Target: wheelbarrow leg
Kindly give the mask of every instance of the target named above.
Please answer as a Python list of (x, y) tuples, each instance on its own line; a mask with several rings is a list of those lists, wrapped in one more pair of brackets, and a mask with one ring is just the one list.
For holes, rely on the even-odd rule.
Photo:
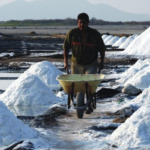
[(72, 87), (71, 96), (71, 100), (74, 106), (74, 99), (73, 101), (74, 91), (74, 83), (72, 83)]
[(71, 91), (68, 95), (68, 109), (70, 109), (71, 105), (70, 106), (71, 100), (74, 106), (73, 94), (74, 96), (74, 83), (72, 83), (72, 87), (71, 85), (72, 89)]
[(71, 94), (69, 92), (68, 97), (68, 104), (67, 105), (69, 110), (71, 106), (70, 107), (70, 103), (71, 99), (70, 101), (71, 97)]
[(87, 82), (85, 83), (86, 89), (87, 102), (86, 106), (87, 104), (86, 113), (87, 114), (91, 114), (89, 113), (93, 112), (93, 108), (91, 107), (91, 103), (93, 98), (93, 94), (90, 93), (89, 95), (88, 90), (88, 83)]
[(92, 97), (91, 103), (93, 108), (96, 109), (96, 93), (94, 93), (93, 92)]

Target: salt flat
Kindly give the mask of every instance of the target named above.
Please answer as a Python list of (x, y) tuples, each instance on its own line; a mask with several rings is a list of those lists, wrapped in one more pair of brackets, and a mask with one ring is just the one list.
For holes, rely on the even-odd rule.
[[(71, 29), (77, 26), (49, 26), (37, 27), (37, 26), (35, 27), (4, 27), (0, 27), (0, 33), (7, 34), (25, 34), (29, 33), (33, 31), (37, 33), (38, 34), (51, 34), (49, 35), (58, 34), (65, 34)], [(139, 34), (143, 32), (148, 26), (144, 25), (91, 25), (90, 27), (97, 29), (98, 31), (102, 33), (119, 34)]]

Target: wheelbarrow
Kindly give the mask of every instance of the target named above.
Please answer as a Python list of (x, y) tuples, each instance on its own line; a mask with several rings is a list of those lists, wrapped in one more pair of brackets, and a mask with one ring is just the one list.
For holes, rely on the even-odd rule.
[[(78, 118), (82, 118), (85, 110), (90, 106), (92, 105), (93, 108), (96, 109), (96, 95), (95, 93), (96, 89), (100, 83), (104, 76), (103, 74), (63, 74), (65, 75), (60, 75), (56, 78), (59, 82), (63, 88), (66, 93), (68, 93), (68, 103), (67, 105), (69, 110), (71, 106), (71, 100), (75, 110), (76, 108), (77, 116)], [(76, 105), (74, 102), (74, 96), (76, 93)]]

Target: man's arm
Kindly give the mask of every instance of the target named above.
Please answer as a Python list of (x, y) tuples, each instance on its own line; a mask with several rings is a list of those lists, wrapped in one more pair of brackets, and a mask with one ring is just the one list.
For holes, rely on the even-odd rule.
[(106, 48), (102, 38), (101, 39), (101, 35), (100, 34), (99, 45), (99, 49), (101, 62), (100, 63), (98, 73), (100, 73), (100, 70), (103, 69), (104, 65), (104, 61), (105, 53)]
[(63, 47), (64, 51), (63, 50), (64, 62), (64, 69), (66, 69), (68, 73), (68, 67), (69, 67), (68, 62), (69, 53), (69, 49), (71, 48), (70, 40), (71, 34), (70, 36), (71, 31), (71, 29), (67, 34), (66, 38), (65, 38)]
[(69, 49), (68, 48), (64, 48), (64, 68), (67, 69), (68, 69), (68, 61)]
[(104, 65), (104, 61), (105, 53), (105, 47), (104, 49), (100, 51), (100, 56), (101, 62), (99, 68), (100, 70), (103, 69)]

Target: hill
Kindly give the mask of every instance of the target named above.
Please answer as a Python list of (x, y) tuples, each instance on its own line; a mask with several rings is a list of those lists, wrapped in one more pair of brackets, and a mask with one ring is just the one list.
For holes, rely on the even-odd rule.
[(135, 14), (124, 12), (105, 4), (92, 4), (85, 0), (47, 0), (37, 1), (27, 2), (23, 0), (17, 0), (1, 7), (0, 8), (0, 21), (17, 20), (32, 19), (36, 20), (43, 19), (61, 19), (72, 18), (76, 19), (77, 14), (84, 12), (88, 13), (91, 19), (93, 17), (97, 19), (101, 19), (107, 21), (149, 21), (150, 15), (142, 14)]

